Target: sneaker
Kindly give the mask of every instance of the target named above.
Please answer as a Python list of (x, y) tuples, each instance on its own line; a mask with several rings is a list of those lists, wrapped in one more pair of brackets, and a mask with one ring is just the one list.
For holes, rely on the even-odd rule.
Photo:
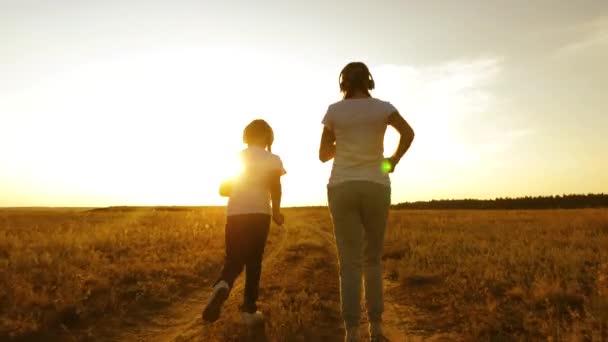
[(346, 327), (345, 342), (358, 342), (360, 341), (359, 330), (359, 326), (352, 326), (348, 327), (349, 326)]
[(370, 342), (385, 342), (389, 340), (382, 335), (376, 335), (374, 336), (370, 336)]
[(216, 321), (220, 315), (222, 306), (228, 297), (229, 293), (229, 286), (227, 282), (222, 280), (220, 281), (214, 286), (213, 291), (208, 303), (203, 312), (202, 316), (204, 321), (211, 323)]
[(373, 342), (380, 342), (384, 341), (383, 337), (382, 328), (381, 322), (370, 322), (369, 329), (370, 337), (370, 341)]
[(251, 327), (263, 324), (264, 320), (264, 316), (262, 312), (258, 311), (254, 312), (255, 313), (242, 312), (242, 321), (246, 326)]

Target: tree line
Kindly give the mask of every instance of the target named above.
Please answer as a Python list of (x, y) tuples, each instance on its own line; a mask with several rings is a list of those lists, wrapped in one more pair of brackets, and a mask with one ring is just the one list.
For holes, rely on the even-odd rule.
[(608, 194), (599, 193), (601, 194), (568, 194), (552, 196), (529, 196), (512, 198), (508, 197), (483, 200), (477, 199), (447, 199), (426, 201), (404, 202), (392, 206), (396, 209), (565, 209), (588, 208), (595, 208), (608, 207)]

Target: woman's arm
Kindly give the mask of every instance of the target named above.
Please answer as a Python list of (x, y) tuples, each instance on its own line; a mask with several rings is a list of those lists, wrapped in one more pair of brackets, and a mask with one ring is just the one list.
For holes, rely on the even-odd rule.
[(395, 111), (389, 115), (388, 120), (388, 124), (396, 129), (400, 135), (400, 138), (398, 146), (395, 152), (388, 160), (391, 166), (389, 172), (393, 172), (396, 166), (407, 151), (411, 145), (415, 135), (413, 130), (407, 122), (399, 113)]
[(319, 157), (320, 161), (324, 163), (334, 158), (336, 151), (336, 146), (335, 144), (336, 140), (334, 132), (325, 125), (322, 133), (321, 140), (319, 150)]

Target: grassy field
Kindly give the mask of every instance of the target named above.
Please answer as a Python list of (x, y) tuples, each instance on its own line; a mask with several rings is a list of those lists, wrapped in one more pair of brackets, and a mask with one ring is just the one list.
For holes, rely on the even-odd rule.
[[(579, 340), (600, 341), (608, 338), (608, 210), (496, 211), (396, 211), (391, 214), (385, 252), (386, 301), (408, 313), (399, 319), (399, 331), (429, 339), (449, 332), (454, 339), (503, 341), (520, 340)], [(139, 322), (150, 316), (169, 312), (210, 284), (217, 275), (223, 256), (223, 210), (219, 208), (121, 208), (110, 210), (42, 209), (0, 209), (0, 340), (11, 338), (98, 339), (124, 335), (125, 330), (146, 330)], [(260, 306), (267, 316), (266, 335), (270, 341), (340, 340), (339, 297), (331, 222), (326, 209), (287, 209), (285, 228), (272, 227), (263, 270)], [(240, 293), (231, 297), (224, 319), (205, 331), (209, 340), (239, 340), (239, 330), (235, 319)], [(194, 339), (202, 333), (191, 327), (181, 334), (183, 340)], [(191, 312), (201, 313), (197, 302)]]
[(458, 330), (474, 340), (607, 340), (608, 334), (606, 324), (608, 320), (608, 210), (552, 210), (548, 211), (442, 211), (399, 212), (392, 216), (385, 252), (387, 276), (398, 281), (401, 285), (403, 301), (420, 309), (422, 313), (419, 325), (428, 329)]

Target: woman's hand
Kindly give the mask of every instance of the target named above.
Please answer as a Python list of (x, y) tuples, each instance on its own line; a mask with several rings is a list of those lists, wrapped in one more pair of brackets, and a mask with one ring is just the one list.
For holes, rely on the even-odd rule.
[(397, 157), (393, 156), (384, 159), (382, 167), (383, 171), (387, 173), (393, 173), (396, 167), (399, 162), (399, 160)]

